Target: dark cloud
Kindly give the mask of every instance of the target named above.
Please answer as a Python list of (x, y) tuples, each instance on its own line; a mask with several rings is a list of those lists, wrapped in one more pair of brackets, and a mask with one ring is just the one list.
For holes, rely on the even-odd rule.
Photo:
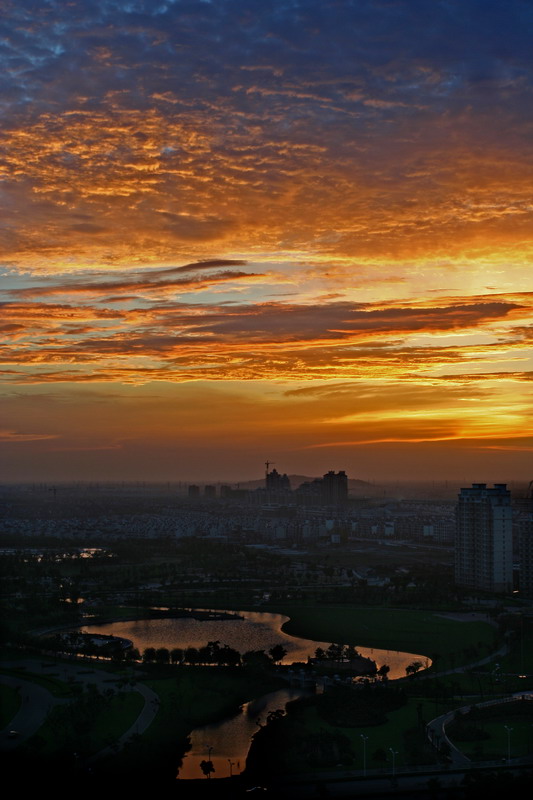
[[(138, 359), (149, 359), (155, 375), (166, 375), (165, 379), (186, 380), (202, 377), (244, 379), (271, 377), (303, 379), (311, 377), (329, 378), (375, 376), (376, 369), (410, 382), (434, 366), (442, 371), (451, 365), (486, 361), (491, 352), (496, 361), (510, 343), (448, 345), (416, 345), (409, 342), (412, 335), (471, 331), (496, 324), (502, 326), (510, 316), (525, 315), (531, 310), (526, 306), (504, 301), (470, 302), (463, 297), (453, 304), (431, 307), (396, 307), (340, 302), (318, 305), (267, 303), (232, 305), (161, 303), (116, 311), (96, 306), (74, 306), (40, 303), (5, 303), (6, 339), (13, 338), (12, 346), (4, 347), (3, 362), (32, 368), (32, 374), (19, 375), (21, 381), (40, 382), (44, 380), (41, 365), (62, 365), (55, 379), (66, 380), (65, 366), (77, 363), (76, 380), (121, 380), (137, 382), (153, 373), (139, 370)], [(342, 383), (333, 390), (334, 395), (343, 390)], [(155, 281), (156, 288), (168, 282)]]
[[(111, 280), (101, 275), (95, 275), (92, 280), (82, 281), (76, 280), (60, 283), (51, 283), (20, 289), (15, 289), (11, 291), (12, 296), (21, 298), (28, 297), (41, 297), (59, 294), (106, 294), (111, 291), (127, 292), (142, 291), (157, 291), (173, 289), (184, 291), (207, 287), (211, 284), (242, 279), (251, 279), (263, 277), (259, 274), (233, 270), (225, 270), (196, 277), (166, 278), (162, 276), (185, 272), (193, 272), (210, 268), (211, 264), (220, 266), (225, 263), (243, 263), (241, 262), (226, 262), (217, 261), (181, 267), (135, 273), (131, 276), (124, 276), (117, 280)], [(114, 297), (115, 301), (120, 298)]]
[[(175, 91), (177, 78), (184, 79), (185, 97), (193, 97), (198, 86), (216, 96), (237, 73), (271, 89), (283, 86), (282, 80), (306, 77), (306, 83), (338, 81), (349, 91), (364, 79), (379, 93), (402, 92), (404, 97), (414, 91), (447, 95), (501, 78), (503, 64), (507, 83), (531, 68), (529, 32), (533, 21), (533, 8), (523, 1), (457, 0), (382, 2), (374, 0), (341, 3), (318, 0), (264, 4), (252, 1), (219, 0), (215, 3), (70, 2), (38, 3), (21, 1), (4, 3), (3, 34), (5, 38), (4, 62), (7, 75), (17, 75), (16, 85), (20, 85), (20, 69), (24, 66), (26, 100), (32, 102), (46, 90), (54, 97), (62, 89), (99, 100), (105, 92), (126, 92), (145, 102), (150, 82), (162, 93)], [(430, 77), (424, 73), (417, 74), (417, 68), (431, 69)]]
[(94, 264), (117, 261), (119, 249), (126, 262), (149, 250), (155, 263), (173, 262), (178, 247), (217, 245), (230, 239), (229, 252), (247, 252), (238, 243), (256, 244), (255, 235), (274, 249), (314, 247), (322, 251), (390, 258), (432, 248), (441, 253), (466, 244), (479, 249), (484, 235), (505, 245), (530, 239), (532, 72), (530, 33), (533, 20), (533, 5), (519, 0), (504, 3), (487, 0), (363, 0), (340, 2), (325, 0), (261, 3), (256, 0), (218, 0), (214, 2), (31, 2), (3, 3), (0, 101), (6, 138), (1, 172), (6, 194), (6, 256), (23, 261), (31, 255), (49, 261), (74, 246)]

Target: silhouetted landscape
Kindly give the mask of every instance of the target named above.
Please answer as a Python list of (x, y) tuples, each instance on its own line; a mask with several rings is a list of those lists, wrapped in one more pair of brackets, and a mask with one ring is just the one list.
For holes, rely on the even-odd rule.
[(0, 3), (0, 552), (2, 623), (0, 646), (0, 747), (3, 787), (7, 795), (208, 797), (476, 799), (497, 795), (526, 797), (533, 778), (533, 240), (532, 57), (533, 3), (522, 0), (67, 0), (5, 0)]
[[(183, 796), (245, 796), (251, 788), (274, 796), (315, 797), (330, 791), (362, 796), (392, 792), (398, 782), (423, 798), (437, 782), (470, 798), (489, 770), (516, 781), (533, 762), (530, 701), (533, 624), (530, 553), (521, 542), (531, 536), (532, 503), (526, 484), (517, 486), (508, 512), (514, 543), (509, 585), (496, 590), (457, 583), (459, 503), (448, 484), (377, 486), (336, 473), (287, 480), (273, 469), (260, 481), (225, 484), (63, 484), (4, 485), (0, 491), (4, 513), (0, 539), (4, 614), (2, 666), (4, 774), (38, 771), (40, 781), (51, 781), (59, 769), (65, 778), (99, 786), (111, 781), (178, 788)], [(326, 506), (323, 491), (335, 495)], [(488, 493), (486, 488), (460, 491)]]

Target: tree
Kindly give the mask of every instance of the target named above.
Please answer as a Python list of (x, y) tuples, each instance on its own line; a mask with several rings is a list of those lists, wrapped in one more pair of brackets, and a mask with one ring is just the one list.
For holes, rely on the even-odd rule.
[(170, 656), (169, 650), (165, 647), (161, 647), (156, 649), (155, 656), (155, 660), (160, 664), (169, 662)]
[(242, 662), (244, 666), (259, 668), (267, 667), (271, 665), (270, 659), (264, 650), (258, 650), (254, 651), (248, 651), (242, 655)]
[(333, 643), (329, 645), (329, 646), (326, 652), (326, 656), (329, 660), (336, 661), (341, 661), (343, 656), (344, 649), (343, 645)]
[(126, 652), (126, 659), (129, 661), (139, 661), (141, 658), (139, 651), (137, 648), (129, 648)]
[(215, 769), (212, 760), (203, 760), (199, 763), (203, 773), (208, 779), (211, 777), (211, 773), (215, 773)]
[(423, 667), (423, 663), (419, 661), (414, 661), (405, 668), (406, 675), (411, 676), (409, 677), (414, 677), (419, 670)]
[(382, 764), (387, 762), (387, 755), (386, 751), (382, 748), (378, 748), (372, 755), (372, 759), (377, 762), (382, 763)]
[(283, 659), (287, 653), (287, 651), (282, 644), (276, 644), (269, 650), (269, 654), (271, 657), (274, 663), (279, 664)]
[(217, 663), (220, 665), (233, 666), (237, 666), (241, 664), (241, 656), (239, 652), (235, 649), (231, 648), (227, 645), (225, 645), (218, 650), (217, 657)]
[(156, 651), (154, 647), (149, 647), (144, 649), (143, 654), (143, 661), (146, 662), (151, 662), (155, 661), (156, 653)]
[(348, 661), (352, 661), (359, 657), (359, 653), (353, 645), (347, 645), (344, 649), (344, 658)]
[(186, 663), (191, 664), (195, 664), (199, 663), (199, 652), (197, 648), (193, 647), (188, 647), (185, 652), (184, 659)]

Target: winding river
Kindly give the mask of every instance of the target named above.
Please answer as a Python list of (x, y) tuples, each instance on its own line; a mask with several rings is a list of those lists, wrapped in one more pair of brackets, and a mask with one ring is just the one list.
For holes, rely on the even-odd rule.
[[(85, 633), (101, 633), (130, 639), (141, 653), (146, 647), (171, 648), (203, 647), (208, 641), (219, 641), (243, 653), (250, 650), (267, 650), (280, 642), (288, 652), (282, 662), (288, 665), (299, 662), (306, 662), (308, 657), (314, 655), (317, 648), (327, 649), (330, 643), (294, 637), (282, 631), (283, 624), (289, 620), (287, 616), (265, 612), (238, 611), (238, 618), (203, 620), (163, 617), (85, 626), (80, 630)], [(213, 777), (226, 777), (243, 771), (252, 736), (257, 730), (257, 720), (264, 721), (270, 711), (285, 708), (286, 703), (302, 695), (303, 691), (289, 688), (271, 693), (244, 705), (240, 713), (228, 719), (193, 730), (190, 735), (191, 747), (179, 772), (179, 778), (196, 778), (203, 777), (199, 762), (210, 757), (215, 769)], [(406, 666), (415, 660), (429, 666), (430, 660), (418, 654), (361, 647), (357, 646), (358, 653), (375, 661), (378, 668), (384, 664), (390, 666), (389, 679), (404, 677)]]

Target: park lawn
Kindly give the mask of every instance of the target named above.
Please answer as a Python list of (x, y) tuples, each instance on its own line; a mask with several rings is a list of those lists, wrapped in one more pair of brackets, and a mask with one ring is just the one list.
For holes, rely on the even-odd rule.
[(114, 743), (134, 724), (144, 706), (144, 697), (138, 692), (132, 691), (130, 692), (119, 692), (113, 699), (108, 709), (96, 717), (92, 737), (96, 753), (104, 747)]
[(145, 672), (154, 672), (154, 678), (143, 677), (143, 683), (157, 693), (160, 703), (155, 719), (143, 734), (136, 737), (118, 754), (93, 766), (103, 775), (108, 774), (112, 777), (120, 774), (159, 775), (161, 779), (173, 780), (189, 745), (188, 737), (193, 729), (228, 717), (237, 711), (241, 704), (287, 685), (272, 675), (264, 675), (241, 668), (230, 668), (183, 666), (175, 667), (159, 667), (151, 666)]
[[(458, 730), (455, 719), (449, 727), (448, 734), (451, 740), (473, 760), (498, 760), (507, 758), (509, 743), (511, 758), (521, 757), (525, 755), (531, 755), (533, 751), (533, 703), (527, 698), (485, 707), (471, 708), (470, 712), (460, 720), (461, 724)], [(468, 728), (462, 731), (464, 738), (467, 733), (481, 732), (488, 737), (477, 740), (473, 738), (469, 741), (461, 738), (461, 729), (464, 722)]]
[(509, 693), (514, 693), (527, 690), (531, 685), (531, 677), (518, 677), (522, 675), (531, 676), (533, 672), (533, 631), (525, 631), (523, 637), (512, 640), (510, 652), (505, 655), (498, 655), (490, 663), (475, 667), (471, 670), (462, 674), (456, 673), (441, 677), (442, 681), (451, 687), (454, 693), (458, 695), (462, 693), (466, 695), (478, 694), (481, 700)]
[[(454, 742), (454, 744), (472, 760), (502, 760), (507, 758), (508, 748), (507, 732), (502, 721), (480, 723), (479, 726), (485, 733), (489, 734), (490, 738), (475, 742)], [(533, 735), (531, 722), (523, 720), (518, 721), (513, 719), (508, 726), (511, 730), (510, 739), (511, 744), (510, 751), (511, 759), (533, 754)]]
[(308, 607), (283, 605), (267, 609), (288, 615), (291, 619), (282, 627), (285, 633), (309, 639), (408, 652), (429, 657), (437, 654), (457, 653), (457, 665), (464, 661), (463, 650), (479, 643), (485, 646), (482, 655), (486, 655), (487, 647), (493, 648), (495, 629), (486, 622), (461, 622), (440, 616), (431, 611), (382, 608), (335, 606), (322, 606)]
[[(493, 676), (494, 662), (464, 672), (454, 672), (446, 674), (433, 674), (420, 671), (415, 678), (404, 680), (403, 685), (407, 687), (410, 694), (430, 697), (440, 704), (454, 697), (457, 705), (466, 705), (503, 696), (507, 690), (507, 686), (504, 682), (496, 683)], [(523, 685), (517, 684), (517, 690), (524, 689)]]
[[(512, 642), (510, 651), (507, 655), (499, 657), (497, 660), (500, 666), (501, 673), (508, 673), (533, 675), (533, 631), (527, 630), (522, 633), (518, 633), (516, 637)], [(519, 691), (521, 687), (516, 689)]]
[[(509, 728), (512, 728), (510, 736), (510, 754), (511, 758), (515, 758), (533, 754), (533, 745), (532, 722), (523, 720), (510, 720)], [(490, 749), (495, 753), (495, 758), (502, 758), (507, 756), (507, 732), (501, 722), (493, 722), (484, 725), (484, 729), (490, 736), (490, 740), (486, 740), (487, 745), (490, 745)]]
[(71, 697), (73, 693), (71, 687), (68, 683), (57, 678), (53, 675), (38, 675), (28, 670), (15, 668), (14, 669), (2, 667), (0, 673), (15, 677), (21, 680), (25, 680), (39, 685), (48, 690), (54, 696), (60, 698), (66, 698)]
[(425, 732), (418, 730), (418, 705), (424, 719), (432, 719), (432, 705), (430, 701), (413, 698), (404, 707), (387, 713), (387, 722), (376, 726), (338, 727), (331, 725), (322, 718), (314, 707), (308, 707), (289, 715), (284, 721), (289, 727), (289, 740), (295, 742), (299, 738), (310, 734), (339, 733), (347, 737), (350, 741), (355, 757), (352, 764), (341, 764), (331, 767), (319, 766), (288, 757), (292, 773), (317, 773), (338, 770), (339, 774), (344, 774), (347, 770), (364, 770), (364, 756), (363, 737), (367, 737), (366, 744), (366, 769), (371, 770), (382, 770), (389, 773), (392, 768), (392, 757), (391, 748), (395, 753), (395, 764), (396, 768), (417, 764), (438, 763), (430, 747), (426, 745)]
[(172, 717), (172, 723), (178, 735), (188, 736), (192, 729), (224, 718), (236, 712), (243, 703), (285, 686), (284, 682), (270, 675), (255, 674), (242, 668), (229, 668), (181, 666), (172, 668), (173, 677), (154, 679), (147, 679), (142, 681), (157, 693), (160, 699), (160, 711), (144, 736), (150, 738), (161, 738), (169, 740), (168, 717)]
[[(42, 758), (59, 756), (67, 751), (71, 756), (74, 750), (82, 757), (86, 758), (97, 753), (113, 743), (133, 725), (144, 705), (144, 699), (139, 692), (116, 693), (107, 703), (104, 708), (98, 708), (92, 715), (90, 727), (79, 730), (76, 726), (76, 711), (70, 714), (66, 705), (55, 706), (37, 734), (28, 740), (24, 747), (29, 754), (35, 754)], [(75, 700), (71, 707), (75, 708)]]
[(0, 729), (2, 729), (8, 725), (18, 712), (21, 706), (21, 700), (20, 693), (13, 687), (2, 684), (0, 684)]

